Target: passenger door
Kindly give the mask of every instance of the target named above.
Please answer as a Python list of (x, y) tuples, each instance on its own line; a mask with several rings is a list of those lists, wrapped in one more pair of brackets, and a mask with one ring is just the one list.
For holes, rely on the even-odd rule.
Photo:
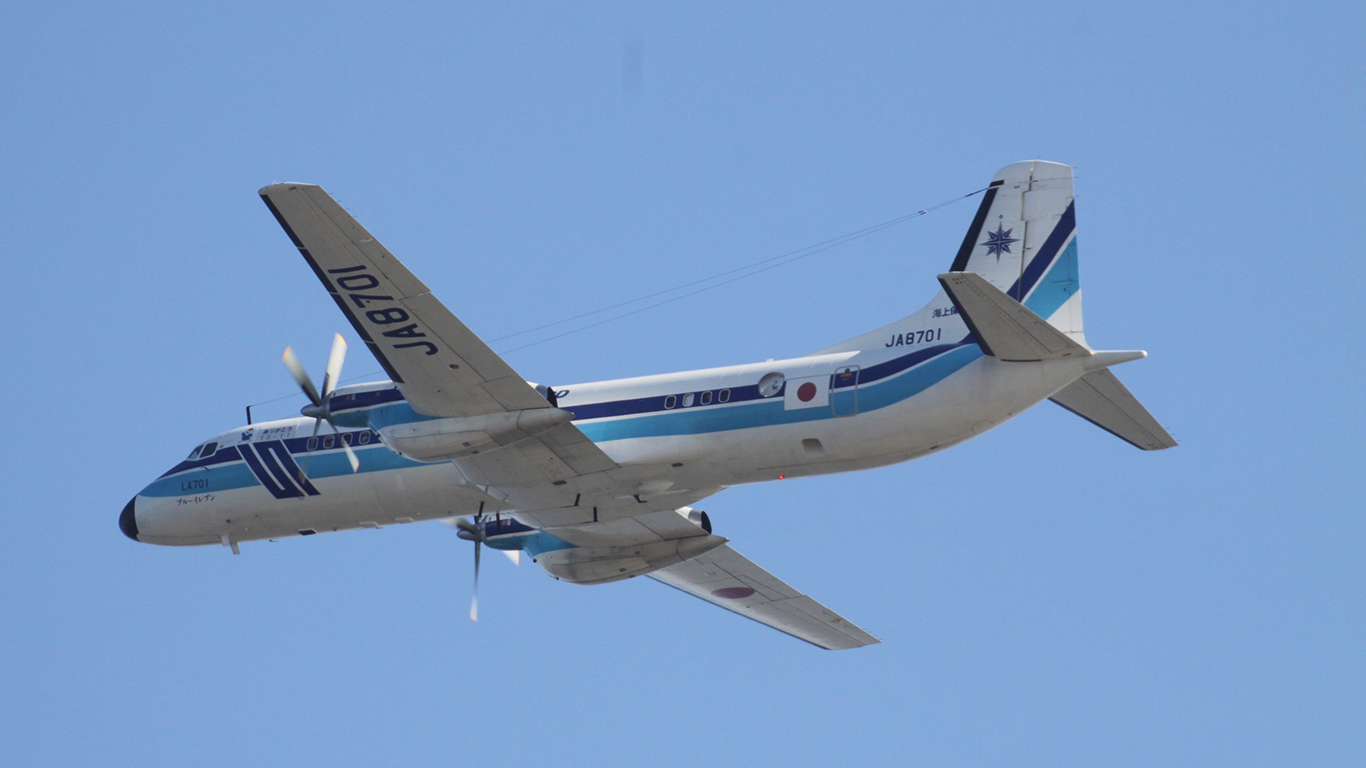
[(833, 413), (837, 416), (851, 416), (858, 413), (858, 383), (860, 370), (858, 366), (847, 366), (840, 368), (832, 375), (830, 389), (830, 400)]

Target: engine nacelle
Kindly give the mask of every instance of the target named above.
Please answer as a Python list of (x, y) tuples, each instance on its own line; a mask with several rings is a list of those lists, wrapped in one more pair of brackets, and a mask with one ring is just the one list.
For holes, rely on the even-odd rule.
[(551, 407), (468, 417), (436, 419), (395, 425), (379, 430), (382, 439), (387, 446), (404, 457), (417, 461), (428, 462), (444, 461), (469, 456), (507, 446), (546, 432), (573, 419), (575, 415), (567, 410)]
[(705, 511), (697, 510), (686, 506), (675, 510), (678, 514), (704, 530), (706, 533), (711, 534), (713, 529), (709, 517)]
[(698, 536), (634, 546), (603, 548), (573, 548), (545, 552), (536, 557), (536, 563), (555, 578), (577, 584), (594, 584), (611, 582), (649, 573), (701, 555), (727, 543), (728, 539), (707, 533)]

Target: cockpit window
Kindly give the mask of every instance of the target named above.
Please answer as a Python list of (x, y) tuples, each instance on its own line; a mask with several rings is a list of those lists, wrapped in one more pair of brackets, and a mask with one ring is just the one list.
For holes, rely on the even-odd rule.
[(204, 446), (202, 444), (196, 446), (189, 454), (186, 460), (191, 460), (197, 457), (201, 450)]
[(210, 442), (205, 445), (200, 453), (200, 458), (207, 458), (213, 456), (216, 452), (218, 445), (216, 442)]

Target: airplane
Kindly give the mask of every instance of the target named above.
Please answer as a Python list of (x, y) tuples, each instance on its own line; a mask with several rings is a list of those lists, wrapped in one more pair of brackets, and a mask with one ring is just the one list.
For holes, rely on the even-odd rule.
[(258, 191), (263, 201), (387, 375), (388, 381), (339, 386), (346, 342), (336, 335), (320, 391), (288, 348), (283, 361), (309, 400), (299, 417), (242, 425), (201, 442), (181, 461), (140, 491), (120, 513), (119, 528), (132, 540), (161, 545), (223, 545), (240, 554), (238, 543), (441, 519), (474, 544), (475, 570), (471, 618), (476, 620), (479, 561), (482, 546), (529, 557), (554, 578), (577, 584), (602, 584), (643, 575), (828, 650), (878, 644), (875, 637), (739, 554), (694, 504), (730, 486), (880, 467), (933, 454), (985, 432), (1047, 399), (1144, 450), (1168, 449), (1177, 443), (1108, 369), (1147, 352), (1093, 350), (1084, 339), (1071, 166), (1038, 160), (1007, 165), (990, 182), (948, 271), (938, 275), (939, 290), (923, 308), (895, 322), (802, 357), (566, 386), (529, 383), (463, 324), (421, 281), (318, 185), (280, 182)]

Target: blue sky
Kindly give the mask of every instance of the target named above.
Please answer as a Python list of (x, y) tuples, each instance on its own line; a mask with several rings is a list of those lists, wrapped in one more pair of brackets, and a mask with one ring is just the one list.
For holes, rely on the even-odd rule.
[[(620, 4), (479, 7), (239, 3), (208, 8), (171, 4), (10, 4), (0, 11), (0, 195), (9, 309), (0, 348), (11, 395), (0, 492), (0, 765), (425, 765), (562, 763), (572, 765), (1357, 765), (1366, 747), (1366, 522), (1362, 514), (1361, 212), (1366, 66), (1358, 4)], [(945, 454), (877, 471), (731, 489), (702, 505), (739, 550), (881, 637), (883, 646), (825, 654), (644, 579), (588, 589), (554, 582), (534, 567), (487, 563), (477, 626), (466, 619), (471, 551), (444, 526), (425, 524), (243, 546), (243, 554), (134, 545), (115, 526), (126, 499), (204, 438), (241, 423), (243, 406), (292, 393), (279, 356), (287, 344), (320, 371), (333, 331), (353, 339), (347, 376), (377, 371), (254, 192), (275, 180), (318, 182), (340, 199), (474, 330), (489, 340), (825, 240), (980, 188), (1000, 166), (1033, 156), (1074, 164), (1088, 338), (1096, 346), (1150, 351), (1117, 373), (1184, 444), (1161, 454), (1142, 453), (1047, 403)], [(908, 314), (932, 295), (974, 210), (969, 201), (774, 271), (507, 356), (528, 379), (564, 383), (800, 355)], [(264, 415), (286, 415), (303, 403), (296, 397), (262, 406)]]

